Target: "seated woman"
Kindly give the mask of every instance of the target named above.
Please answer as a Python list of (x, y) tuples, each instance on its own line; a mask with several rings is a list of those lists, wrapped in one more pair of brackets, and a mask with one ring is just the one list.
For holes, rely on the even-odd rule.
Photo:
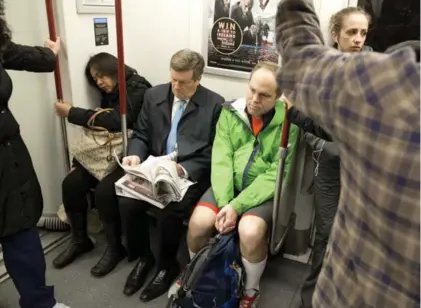
[[(87, 194), (90, 189), (95, 188), (95, 204), (103, 224), (108, 244), (105, 253), (99, 261), (91, 270), (91, 274), (98, 277), (108, 274), (125, 257), (125, 250), (121, 242), (121, 228), (117, 197), (115, 193), (114, 183), (125, 174), (119, 167), (100, 181), (92, 175), (77, 161), (73, 160), (73, 167), (62, 183), (62, 199), (66, 213), (72, 227), (72, 238), (67, 248), (52, 261), (55, 268), (62, 268), (68, 265), (81, 255), (92, 250), (94, 246), (87, 233), (87, 211), (88, 207)], [(103, 127), (112, 132), (121, 131), (121, 120), (119, 107), (118, 68), (117, 58), (107, 53), (98, 53), (90, 59), (86, 66), (85, 73), (89, 84), (98, 90), (101, 94), (100, 108), (114, 108), (112, 112), (103, 113), (97, 116), (94, 125)], [(142, 107), (145, 91), (152, 86), (146, 79), (138, 75), (134, 69), (126, 66), (127, 118), (127, 128), (132, 128)], [(59, 116), (67, 118), (70, 123), (81, 126), (86, 126), (88, 121), (95, 112), (95, 110), (73, 107), (68, 103), (56, 103), (56, 111)]]

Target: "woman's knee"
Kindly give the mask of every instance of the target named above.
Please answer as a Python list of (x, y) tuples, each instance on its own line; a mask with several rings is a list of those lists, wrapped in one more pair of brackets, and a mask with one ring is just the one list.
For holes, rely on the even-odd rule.
[(117, 203), (117, 198), (116, 196), (114, 182), (111, 182), (102, 180), (99, 183), (95, 188), (94, 196), (95, 198), (96, 206), (99, 207), (103, 204), (112, 202), (113, 203)]
[(62, 191), (63, 199), (67, 199), (69, 197), (74, 197), (75, 195), (79, 197), (81, 195), (85, 195), (89, 189), (88, 185), (86, 184), (86, 180), (81, 172), (76, 168), (76, 169), (67, 174), (62, 183)]

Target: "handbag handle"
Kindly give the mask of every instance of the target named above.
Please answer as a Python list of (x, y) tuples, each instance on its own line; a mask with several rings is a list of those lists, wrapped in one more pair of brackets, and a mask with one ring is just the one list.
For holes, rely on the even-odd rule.
[(102, 127), (96, 126), (94, 124), (96, 117), (101, 114), (105, 112), (111, 111), (115, 110), (112, 108), (104, 108), (106, 109), (101, 109), (95, 112), (90, 118), (87, 123), (87, 126), (92, 129), (96, 129), (102, 131), (108, 131), (107, 129)]
[[(104, 146), (108, 144), (110, 144), (110, 154), (111, 152), (111, 142), (114, 137), (114, 134), (110, 133), (109, 133), (108, 129), (99, 126), (95, 126), (94, 123), (97, 116), (105, 112), (111, 111), (115, 110), (112, 108), (107, 108), (99, 110), (93, 114), (89, 120), (88, 119), (87, 125), (92, 131), (92, 136), (94, 140), (94, 142), (100, 146)], [(108, 133), (108, 136), (106, 141), (104, 144), (100, 144), (96, 139), (95, 135), (93, 131), (103, 131)]]

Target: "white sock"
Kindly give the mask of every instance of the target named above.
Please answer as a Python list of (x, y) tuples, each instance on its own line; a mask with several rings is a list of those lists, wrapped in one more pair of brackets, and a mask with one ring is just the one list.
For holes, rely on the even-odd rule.
[(192, 260), (196, 254), (197, 253), (192, 252), (189, 248), (189, 252), (190, 260)]
[(265, 268), (267, 260), (267, 256), (263, 261), (256, 263), (252, 263), (248, 261), (243, 257), (242, 260), (246, 272), (245, 291), (253, 289), (258, 290), (259, 290), (259, 286), (260, 280)]

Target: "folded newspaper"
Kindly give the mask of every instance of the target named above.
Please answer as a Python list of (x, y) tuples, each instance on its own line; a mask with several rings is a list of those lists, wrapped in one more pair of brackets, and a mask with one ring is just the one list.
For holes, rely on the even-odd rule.
[(116, 193), (117, 195), (146, 201), (162, 209), (170, 202), (180, 202), (183, 198), (189, 186), (193, 185), (194, 183), (186, 179), (179, 177), (177, 172), (176, 165), (174, 161), (153, 156), (149, 156), (146, 160), (139, 165), (135, 166), (124, 166), (120, 164), (121, 168), (125, 170), (126, 174), (115, 183)]

